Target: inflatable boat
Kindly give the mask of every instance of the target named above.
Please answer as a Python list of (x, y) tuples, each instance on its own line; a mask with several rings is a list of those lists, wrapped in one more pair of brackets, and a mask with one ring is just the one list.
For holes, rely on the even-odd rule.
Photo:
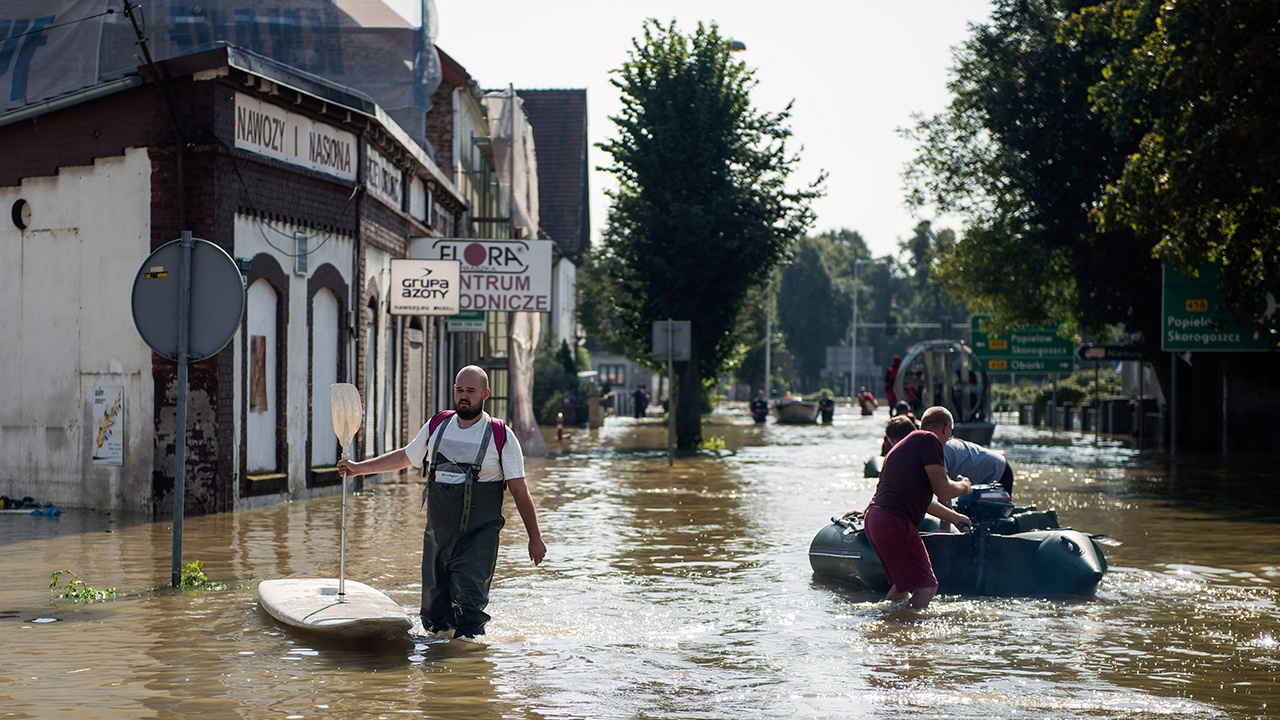
[[(1031, 507), (1015, 507), (1000, 485), (981, 485), (957, 501), (957, 509), (974, 520), (972, 532), (941, 531), (933, 517), (926, 517), (921, 533), (939, 583), (939, 594), (982, 595), (987, 596), (1092, 598), (1107, 568), (1106, 561), (1095, 536), (1060, 526), (1055, 510), (1041, 511)], [(877, 592), (886, 592), (890, 586), (881, 564), (865, 534), (861, 517), (833, 518), (832, 523), (818, 532), (811, 544), (808, 557), (815, 573)]]

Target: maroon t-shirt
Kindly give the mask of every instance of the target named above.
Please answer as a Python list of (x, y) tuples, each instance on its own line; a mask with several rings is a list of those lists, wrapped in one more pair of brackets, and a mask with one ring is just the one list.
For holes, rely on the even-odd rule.
[(942, 442), (931, 431), (917, 430), (909, 434), (892, 448), (884, 460), (876, 489), (870, 504), (887, 510), (908, 520), (914, 525), (918, 525), (923, 519), (934, 495), (926, 470), (927, 465), (937, 465), (945, 467)]

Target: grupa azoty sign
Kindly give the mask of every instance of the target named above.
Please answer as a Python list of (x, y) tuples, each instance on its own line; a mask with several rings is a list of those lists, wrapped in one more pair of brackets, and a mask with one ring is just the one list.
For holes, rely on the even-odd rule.
[(392, 259), (391, 264), (390, 312), (394, 315), (456, 315), (459, 310), (460, 272), (459, 263), (455, 261), (404, 259)]
[(544, 240), (459, 238), (418, 238), (410, 242), (410, 255), (416, 258), (459, 261), (460, 265), (459, 310), (537, 312), (551, 312), (551, 281), (552, 241)]

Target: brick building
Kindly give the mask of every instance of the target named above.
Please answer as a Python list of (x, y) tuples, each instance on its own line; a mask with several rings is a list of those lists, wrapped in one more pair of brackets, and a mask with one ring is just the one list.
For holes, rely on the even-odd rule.
[[(174, 476), (175, 363), (151, 352), (133, 326), (129, 298), (140, 264), (152, 251), (189, 230), (243, 263), (246, 292), (246, 317), (225, 349), (189, 368), (185, 513), (220, 512), (337, 491), (337, 444), (329, 420), (327, 384), (346, 380), (361, 389), (367, 414), (352, 452), (359, 456), (397, 447), (415, 432), (428, 409), (438, 405), (438, 323), (428, 318), (388, 314), (389, 260), (406, 256), (408, 238), (465, 234), (466, 200), (423, 148), (380, 107), (360, 93), (229, 46), (158, 62), (159, 84), (145, 71), (0, 114), (0, 206), (13, 212), (0, 229), (0, 259), (11, 271), (11, 281), (0, 295), (0, 331), (8, 339), (0, 355), (8, 380), (0, 391), (0, 494), (29, 495), (69, 506), (164, 517), (171, 511)], [(116, 453), (100, 453), (103, 423), (95, 397), (119, 397), (107, 434), (115, 433)]]

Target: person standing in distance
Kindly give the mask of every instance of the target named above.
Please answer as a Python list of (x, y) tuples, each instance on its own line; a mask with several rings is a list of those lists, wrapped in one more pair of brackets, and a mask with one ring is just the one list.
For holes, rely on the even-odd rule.
[[(525, 480), (523, 455), (516, 437), (505, 424), (494, 423), (483, 407), (491, 393), (485, 371), (470, 364), (459, 371), (454, 383), (454, 413), (435, 426), (427, 423), (407, 446), (361, 462), (339, 461), (338, 468), (343, 476), (397, 471), (411, 466), (423, 468), (426, 478), (427, 519), (423, 541), (421, 613), (424, 629), (435, 635), (465, 638), (483, 635), (490, 616), (485, 613), (497, 558), (499, 532), (506, 522), (502, 511), (504, 486), (510, 490), (527, 532), (529, 557), (537, 566), (546, 555), (535, 509)], [(496, 424), (505, 435), (500, 453), (493, 437)]]
[(926, 549), (917, 527), (927, 512), (964, 530), (971, 528), (970, 519), (941, 503), (971, 492), (971, 481), (962, 477), (953, 480), (947, 476), (943, 456), (943, 443), (951, 436), (953, 421), (950, 411), (943, 407), (934, 405), (923, 413), (920, 427), (895, 444), (886, 456), (875, 491), (865, 514), (864, 524), (866, 535), (882, 564), (891, 585), (885, 599), (908, 602), (912, 608), (925, 609), (937, 591), (938, 583)]
[(896, 381), (900, 370), (902, 357), (899, 355), (893, 355), (891, 367), (886, 372), (885, 380), (887, 405), (890, 409), (890, 415), (893, 416), (897, 414), (897, 405), (899, 401), (896, 395)]
[(832, 423), (835, 406), (835, 400), (829, 396), (828, 391), (824, 389), (820, 391), (820, 397), (818, 402), (818, 406), (821, 417), (822, 423), (827, 424)]
[(647, 411), (647, 407), (651, 399), (651, 397), (644, 384), (639, 384), (633, 394), (633, 400), (634, 404), (633, 411), (633, 415), (635, 419), (640, 419), (644, 418)]
[(765, 391), (761, 388), (757, 393), (757, 397), (750, 402), (750, 411), (756, 424), (766, 422), (769, 410), (769, 404), (765, 397)]

